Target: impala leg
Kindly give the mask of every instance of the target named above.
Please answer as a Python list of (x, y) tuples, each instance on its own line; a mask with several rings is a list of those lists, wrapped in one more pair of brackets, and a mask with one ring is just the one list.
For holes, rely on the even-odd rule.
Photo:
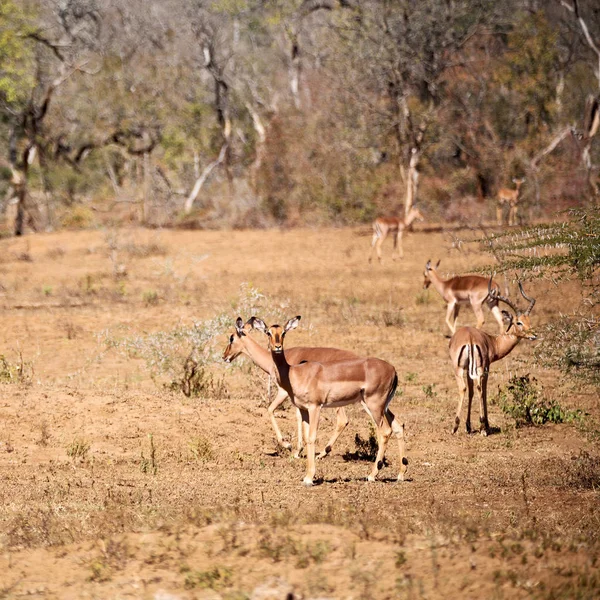
[(306, 486), (312, 486), (316, 471), (315, 456), (315, 447), (319, 420), (321, 407), (318, 405), (311, 405), (307, 411), (302, 410), (302, 415), (303, 423), (307, 418), (308, 422), (308, 436), (306, 442), (307, 464), (307, 468), (303, 483)]
[(301, 414), (300, 409), (296, 407), (297, 423), (297, 451), (293, 454), (293, 458), (300, 458), (302, 450), (304, 446), (306, 440), (306, 436), (303, 431), (303, 422)]
[(455, 418), (455, 422), (453, 428), (452, 433), (455, 434), (459, 427), (460, 421), (460, 416), (462, 409), (463, 402), (466, 394), (467, 386), (464, 380), (464, 369), (458, 368), (455, 375), (456, 381), (458, 387), (459, 393), (459, 399)]
[(510, 226), (515, 225), (516, 221), (517, 210), (517, 206), (515, 205), (511, 205), (509, 209), (508, 223)]
[(382, 261), (382, 253), (381, 248), (386, 236), (382, 235), (377, 239), (375, 247), (379, 263), (383, 262)]
[(471, 434), (471, 416), (472, 402), (474, 394), (474, 386), (473, 381), (468, 375), (467, 377), (468, 397), (467, 416), (465, 425), (467, 434)]
[(496, 209), (496, 213), (497, 223), (500, 226), (504, 225), (503, 224), (503, 205), (499, 204)]
[(478, 390), (480, 393), (480, 431), (481, 435), (486, 436), (488, 435), (490, 430), (487, 411), (487, 379), (488, 377), (486, 373), (482, 372), (480, 379), (480, 383)]
[(493, 306), (492, 305), (491, 310), (492, 314), (498, 323), (499, 327), (499, 332), (500, 334), (504, 333), (505, 326), (503, 320), (501, 311), (497, 304)]
[(346, 427), (349, 421), (344, 408), (340, 407), (341, 408), (336, 409), (336, 426), (333, 434), (324, 449), (317, 456), (317, 460), (326, 457), (331, 451), (332, 447)]
[(404, 429), (404, 423), (399, 423), (392, 412), (387, 408), (386, 415), (387, 419), (398, 441), (399, 456), (400, 462), (400, 471), (398, 477), (398, 481), (403, 481), (407, 470), (408, 462), (406, 455)]
[(277, 394), (275, 398), (268, 408), (269, 417), (277, 439), (278, 444), (287, 449), (291, 449), (292, 445), (288, 442), (284, 442), (282, 434), (275, 418), (274, 412), (285, 400), (288, 396), (287, 392), (282, 388), (278, 386)]
[(398, 256), (403, 259), (403, 244), (402, 246), (403, 238), (403, 231), (404, 230), (400, 229), (397, 235)]
[(368, 261), (371, 264), (373, 251), (376, 245), (376, 243), (379, 238), (379, 236), (375, 232), (372, 239), (371, 246)]
[(378, 473), (383, 466), (383, 458), (384, 458), (388, 443), (392, 433), (392, 428), (386, 417), (383, 413), (373, 415), (376, 427), (378, 440), (378, 452), (371, 472), (367, 478), (368, 481), (373, 482), (375, 481)]
[(447, 309), (446, 321), (451, 331), (453, 335), (456, 330), (456, 322), (458, 317), (459, 309), (459, 305), (455, 302), (449, 302)]
[(477, 321), (476, 328), (481, 329), (485, 322), (485, 318), (481, 304), (475, 303), (471, 300), (471, 305), (476, 317)]

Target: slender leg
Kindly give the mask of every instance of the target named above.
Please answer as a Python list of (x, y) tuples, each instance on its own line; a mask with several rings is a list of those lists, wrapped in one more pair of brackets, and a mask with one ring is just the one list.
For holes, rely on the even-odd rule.
[(291, 449), (292, 445), (288, 442), (285, 442), (279, 427), (276, 421), (274, 414), (275, 409), (279, 407), (288, 397), (287, 392), (282, 388), (278, 386), (277, 394), (275, 398), (268, 408), (268, 412), (277, 440), (278, 444), (287, 449)]
[(404, 423), (398, 423), (393, 413), (388, 408), (386, 412), (386, 417), (398, 441), (399, 456), (400, 462), (400, 471), (398, 477), (398, 481), (404, 481), (408, 464), (408, 460), (406, 456), (404, 429)]
[(491, 310), (492, 314), (496, 320), (498, 324), (499, 328), (499, 332), (500, 334), (504, 333), (505, 326), (503, 320), (501, 311), (497, 304), (493, 306), (492, 305)]
[(512, 205), (511, 203), (509, 210), (508, 225), (512, 226), (516, 224), (517, 206), (518, 205)]
[(482, 371), (480, 379), (480, 389), (479, 387), (480, 395), (480, 431), (481, 435), (486, 436), (488, 435), (490, 430), (487, 411), (487, 381), (488, 375)]
[(504, 225), (503, 224), (503, 206), (502, 204), (498, 204), (496, 210), (497, 224), (500, 226)]
[(453, 335), (456, 330), (456, 323), (458, 316), (458, 304), (454, 302), (449, 302), (447, 309), (446, 321), (451, 331)]
[(332, 447), (346, 427), (349, 421), (344, 408), (340, 407), (341, 408), (336, 409), (336, 426), (334, 432), (331, 437), (324, 449), (317, 456), (317, 460), (326, 457), (331, 451)]
[(460, 416), (467, 388), (464, 379), (464, 369), (459, 367), (456, 371), (455, 376), (459, 392), (459, 399), (455, 418), (455, 422), (453, 428), (452, 433), (455, 434), (459, 427), (460, 421)]
[(379, 263), (383, 262), (382, 261), (382, 255), (381, 248), (386, 236), (387, 235), (383, 234), (378, 239), (376, 243), (376, 251)]
[(316, 471), (315, 456), (315, 446), (321, 407), (320, 405), (311, 405), (307, 411), (302, 410), (302, 417), (305, 422), (305, 413), (308, 420), (308, 437), (306, 442), (307, 464), (307, 468), (303, 483), (306, 486), (312, 486)]
[(372, 239), (370, 252), (369, 255), (368, 262), (371, 263), (372, 259), (373, 250), (374, 250), (376, 243), (378, 239), (378, 234), (375, 232)]
[(300, 409), (296, 407), (297, 425), (297, 451), (293, 454), (293, 458), (300, 458), (302, 450), (304, 446), (306, 440), (303, 431), (303, 423), (301, 414)]
[(399, 229), (397, 236), (397, 241), (399, 257), (403, 259), (403, 248), (402, 244), (403, 230)]
[(375, 424), (378, 438), (378, 452), (371, 472), (367, 478), (367, 481), (374, 482), (380, 469), (383, 467), (383, 460), (388, 443), (392, 432), (392, 428), (384, 413), (381, 410), (377, 412), (373, 411), (369, 411)]
[(467, 375), (468, 398), (467, 415), (465, 426), (466, 427), (466, 431), (469, 435), (471, 432), (471, 416), (472, 402), (474, 393), (474, 389), (473, 380)]
[(477, 319), (477, 323), (476, 328), (480, 329), (484, 326), (485, 319), (483, 311), (482, 306), (483, 305), (472, 302), (471, 301), (471, 305), (475, 314)]

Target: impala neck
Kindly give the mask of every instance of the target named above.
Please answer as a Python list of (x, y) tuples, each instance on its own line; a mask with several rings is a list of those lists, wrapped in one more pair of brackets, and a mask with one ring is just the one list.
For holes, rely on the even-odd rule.
[(494, 362), (503, 358), (509, 354), (516, 346), (520, 342), (521, 338), (513, 334), (504, 333), (499, 335), (494, 338), (493, 349), (494, 355), (490, 358), (490, 362)]
[(291, 398), (293, 398), (293, 393), (289, 378), (289, 374), (290, 366), (285, 356), (285, 351), (278, 353), (271, 351), (270, 354), (272, 363), (275, 367), (275, 375), (278, 385), (287, 391)]
[(240, 339), (242, 340), (245, 352), (256, 365), (264, 371), (268, 373), (272, 372), (273, 362), (270, 352), (264, 348), (247, 334)]
[(405, 226), (407, 227), (415, 220), (417, 216), (416, 213), (412, 212), (409, 212), (404, 221)]
[(429, 275), (431, 283), (434, 287), (440, 294), (443, 298), (445, 296), (446, 286), (445, 287), (446, 281), (441, 279), (438, 275), (435, 269), (429, 270)]

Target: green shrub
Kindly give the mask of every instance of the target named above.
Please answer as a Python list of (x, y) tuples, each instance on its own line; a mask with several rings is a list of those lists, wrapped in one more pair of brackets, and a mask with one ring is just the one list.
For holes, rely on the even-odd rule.
[(547, 423), (558, 423), (571, 422), (582, 417), (582, 411), (564, 409), (558, 402), (545, 398), (538, 386), (536, 379), (528, 375), (522, 376), (514, 376), (510, 378), (507, 385), (499, 389), (498, 393), (494, 400), (500, 407), (504, 413), (515, 419), (516, 426), (541, 425)]

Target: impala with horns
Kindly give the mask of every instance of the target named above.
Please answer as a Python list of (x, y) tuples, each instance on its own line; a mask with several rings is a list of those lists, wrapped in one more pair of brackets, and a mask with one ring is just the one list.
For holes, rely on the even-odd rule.
[(404, 425), (399, 423), (388, 407), (399, 383), (395, 368), (385, 361), (375, 358), (361, 358), (328, 363), (306, 362), (299, 365), (290, 364), (284, 351), (284, 339), (288, 331), (297, 328), (300, 316), (289, 319), (285, 326), (273, 325), (269, 327), (260, 319), (253, 317), (249, 321), (253, 327), (267, 334), (277, 384), (285, 389), (293, 403), (300, 409), (307, 452), (307, 468), (303, 482), (306, 486), (312, 486), (316, 471), (315, 458), (315, 445), (321, 409), (360, 403), (375, 423), (378, 443), (378, 453), (372, 469), (367, 479), (373, 482), (382, 466), (389, 439), (394, 432), (398, 439), (400, 462), (399, 480), (403, 480), (408, 463), (405, 456)]
[[(405, 218), (396, 217), (390, 216), (377, 218), (373, 224), (373, 235), (369, 257), (369, 263), (371, 262), (373, 251), (375, 248), (380, 264), (382, 260), (381, 249), (383, 242), (389, 234), (393, 235), (393, 253), (397, 248), (399, 258), (403, 258), (402, 238), (404, 230), (410, 226), (412, 222), (418, 219), (422, 221), (424, 217), (416, 206), (412, 206)], [(392, 252), (392, 257), (394, 260), (394, 256)]]
[[(248, 333), (253, 329), (249, 322), (244, 324), (242, 319), (238, 317), (235, 326), (235, 332), (230, 335), (228, 343), (223, 354), (223, 360), (229, 363), (233, 362), (240, 354), (246, 354), (255, 364), (269, 375), (273, 372), (274, 364), (270, 352), (257, 343)], [(286, 357), (290, 364), (295, 365), (308, 361), (327, 363), (327, 362), (359, 358), (356, 354), (345, 350), (321, 347), (295, 347), (286, 349)], [(277, 392), (275, 398), (268, 408), (268, 413), (279, 445), (287, 449), (291, 449), (292, 445), (284, 440), (276, 420), (274, 411), (289, 397), (285, 389), (277, 385)], [(339, 406), (336, 410), (336, 426), (332, 436), (323, 450), (318, 454), (317, 458), (323, 458), (331, 452), (333, 446), (348, 424), (348, 419), (344, 408)], [(297, 449), (293, 457), (299, 458), (303, 447), (302, 418), (300, 410), (296, 408), (298, 427), (298, 434)]]
[[(536, 336), (531, 327), (530, 314), (536, 300), (526, 295), (520, 282), (519, 287), (521, 294), (530, 303), (525, 311), (521, 311), (507, 298), (503, 297), (492, 286), (492, 277), (489, 279), (489, 295), (507, 304), (514, 312), (514, 316), (506, 311), (502, 311), (507, 326), (504, 333), (494, 336), (477, 329), (469, 327), (460, 327), (450, 340), (449, 349), (450, 357), (459, 391), (459, 400), (453, 428), (453, 434), (458, 430), (462, 405), (468, 388), (468, 405), (466, 423), (466, 432), (471, 433), (470, 417), (475, 385), (480, 396), (480, 433), (487, 436), (490, 430), (487, 411), (487, 383), (490, 365), (508, 355), (522, 339), (535, 340)], [(464, 379), (466, 373), (466, 384)]]
[(496, 291), (490, 295), (487, 278), (476, 275), (470, 275), (456, 276), (446, 280), (442, 279), (436, 272), (441, 260), (434, 267), (428, 259), (424, 272), (424, 290), (432, 284), (447, 304), (446, 321), (453, 335), (456, 331), (456, 323), (461, 305), (470, 304), (477, 319), (477, 328), (481, 329), (485, 321), (483, 310), (483, 304), (487, 305), (498, 324), (500, 333), (504, 332), (504, 325), (502, 315), (498, 305), (499, 298), (495, 295), (499, 290), (499, 285), (495, 282), (491, 282), (491, 289)]
[(515, 189), (501, 188), (498, 192), (497, 217), (497, 225), (503, 225), (503, 219), (504, 207), (508, 204), (508, 225), (511, 226), (515, 224), (516, 220), (520, 189), (526, 178), (513, 178), (512, 180), (515, 185)]

